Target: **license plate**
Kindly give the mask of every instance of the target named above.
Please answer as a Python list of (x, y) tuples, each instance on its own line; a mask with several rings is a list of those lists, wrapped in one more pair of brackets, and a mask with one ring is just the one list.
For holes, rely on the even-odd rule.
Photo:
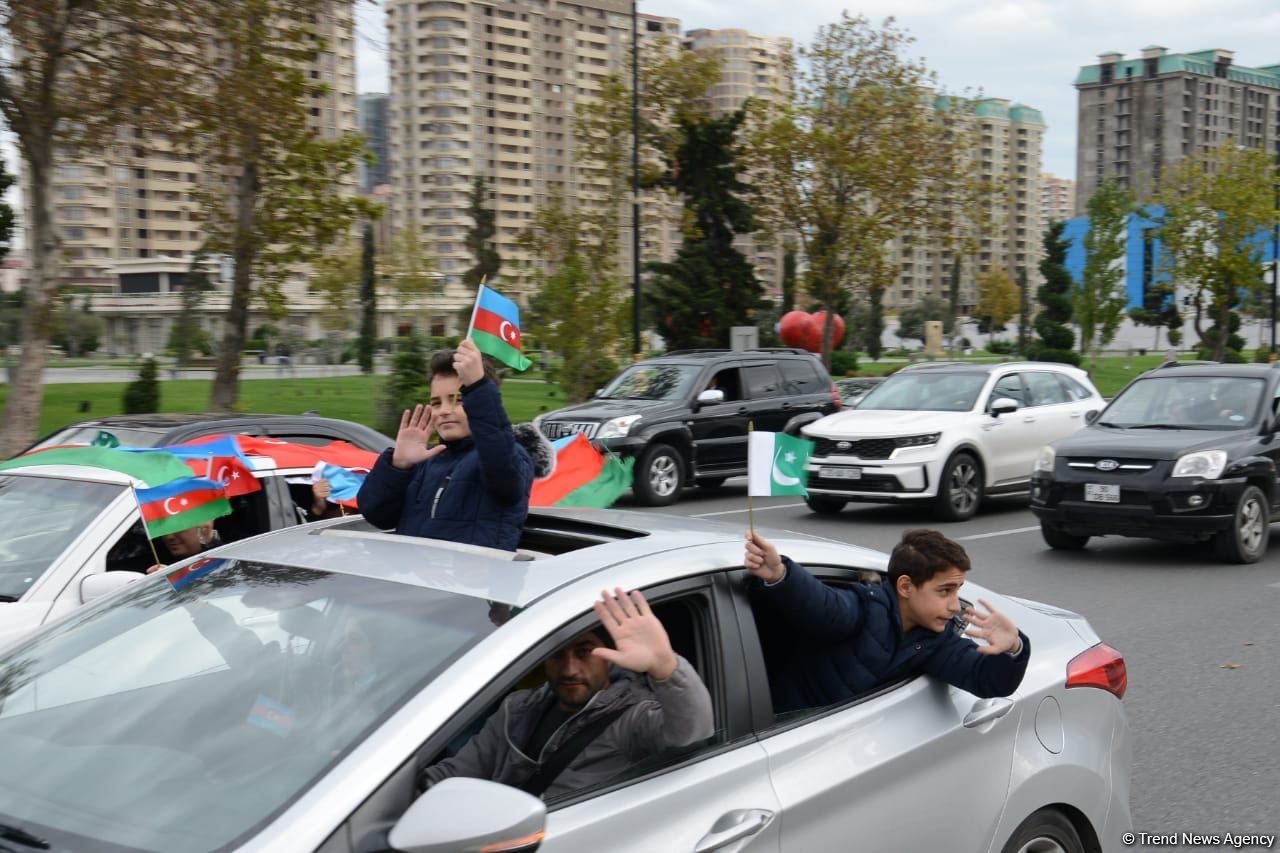
[(1084, 496), (1086, 501), (1112, 503), (1120, 503), (1120, 488), (1118, 485), (1098, 484), (1085, 484), (1085, 491)]
[(862, 469), (858, 468), (838, 467), (820, 467), (819, 472), (821, 477), (833, 479), (859, 480), (862, 476)]

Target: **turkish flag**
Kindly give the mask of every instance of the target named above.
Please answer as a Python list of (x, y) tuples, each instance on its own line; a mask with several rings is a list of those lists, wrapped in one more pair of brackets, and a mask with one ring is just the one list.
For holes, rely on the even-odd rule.
[(196, 476), (222, 483), (229, 498), (250, 493), (261, 490), (261, 484), (248, 468), (236, 457), (226, 456), (211, 456), (206, 458), (192, 457), (183, 460)]
[(272, 438), (238, 435), (236, 439), (243, 453), (271, 457), (279, 468), (313, 468), (318, 461), (359, 472), (366, 473), (371, 470), (379, 455), (342, 441), (336, 441), (320, 446), (300, 444)]

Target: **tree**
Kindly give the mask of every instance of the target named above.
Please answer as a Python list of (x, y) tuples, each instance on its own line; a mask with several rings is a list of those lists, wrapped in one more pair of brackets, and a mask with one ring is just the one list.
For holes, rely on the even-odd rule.
[(1017, 273), (1017, 286), (1019, 297), (1018, 320), (1018, 332), (1017, 351), (1024, 356), (1028, 355), (1030, 337), (1031, 315), (1032, 311), (1028, 284), (1025, 269), (1020, 267)]
[(286, 308), (281, 284), (296, 265), (314, 260), (346, 233), (356, 217), (375, 215), (376, 206), (342, 189), (352, 182), (357, 159), (365, 155), (365, 141), (355, 133), (327, 139), (308, 125), (313, 95), (324, 92), (324, 84), (307, 76), (305, 66), (326, 49), (311, 22), (329, 11), (326, 0), (239, 0), (205, 4), (206, 28), (218, 61), (206, 63), (202, 80), (180, 95), (184, 121), (172, 131), (183, 150), (216, 178), (198, 186), (196, 193), (210, 249), (232, 255), (234, 269), (230, 305), (226, 314), (210, 402), (212, 410), (230, 410), (237, 403), (239, 372), (251, 300), (257, 296), (275, 318), (282, 316)]
[(379, 402), (376, 427), (385, 434), (392, 435), (398, 431), (402, 413), (429, 398), (429, 386), (427, 378), (427, 355), (422, 341), (417, 335), (399, 339), (396, 351), (392, 358), (390, 370), (383, 397)]
[(374, 238), (372, 222), (365, 221), (363, 232), (363, 246), (360, 285), (360, 299), (361, 313), (359, 335), (357, 343), (357, 358), (363, 374), (372, 375), (374, 368), (374, 355), (377, 338), (377, 299)]
[(1050, 224), (1043, 238), (1044, 255), (1038, 267), (1045, 282), (1039, 289), (1037, 296), (1042, 309), (1035, 319), (1035, 329), (1040, 340), (1032, 355), (1035, 360), (1078, 365), (1080, 360), (1074, 349), (1074, 334), (1068, 325), (1072, 318), (1072, 279), (1065, 265), (1068, 245), (1062, 236), (1065, 229), (1065, 222), (1055, 221)]
[(164, 123), (163, 114), (174, 104), (173, 93), (184, 88), (189, 67), (174, 58), (191, 55), (187, 48), (177, 46), (192, 29), (190, 17), (202, 11), (205, 4), (146, 0), (10, 0), (0, 7), (0, 20), (6, 40), (0, 52), (0, 112), (13, 136), (24, 164), (25, 199), (29, 210), (29, 276), (23, 308), (20, 361), (10, 373), (10, 391), (0, 427), (0, 457), (8, 457), (29, 445), (36, 437), (43, 396), (43, 377), (59, 281), (60, 241), (53, 223), (52, 181), (56, 159), (73, 159), (77, 149), (90, 149), (115, 136), (117, 126), (143, 129), (153, 122)]
[(125, 414), (140, 414), (157, 412), (160, 408), (160, 388), (157, 376), (157, 366), (154, 359), (148, 358), (142, 362), (137, 379), (127, 385), (123, 397), (123, 409)]
[(794, 241), (788, 239), (783, 246), (783, 255), (781, 289), (781, 309), (784, 314), (794, 309), (795, 305), (796, 279), (796, 247)]
[(174, 358), (177, 366), (186, 366), (194, 352), (212, 354), (214, 349), (199, 321), (199, 310), (205, 293), (214, 288), (207, 271), (208, 255), (203, 245), (193, 257), (182, 285), (180, 298), (181, 306), (179, 314), (172, 325), (166, 349)]
[(444, 279), (435, 269), (434, 260), (423, 251), (423, 246), (411, 229), (400, 229), (380, 250), (376, 265), (383, 270), (383, 280), (401, 302), (418, 300), (441, 289)]
[(899, 321), (897, 336), (901, 339), (914, 339), (925, 343), (926, 339), (925, 325), (926, 321), (941, 321), (943, 325), (942, 330), (944, 335), (950, 335), (954, 332), (956, 317), (947, 301), (931, 294), (899, 312)]
[(484, 280), (491, 282), (496, 278), (502, 263), (500, 255), (494, 247), (493, 239), (496, 233), (496, 212), (484, 205), (488, 195), (485, 179), (477, 174), (474, 179), (468, 214), (473, 220), (473, 226), (467, 230), (465, 244), (477, 262), (463, 274), (463, 282), (475, 290)]
[(10, 251), (15, 217), (12, 207), (3, 199), (14, 182), (14, 176), (8, 172), (4, 158), (0, 156), (0, 259), (7, 257)]
[(1082, 280), (1074, 295), (1073, 312), (1080, 329), (1080, 345), (1082, 354), (1088, 356), (1091, 371), (1101, 350), (1112, 341), (1123, 317), (1128, 301), (1124, 283), (1125, 271), (1121, 262), (1125, 253), (1128, 219), (1134, 208), (1132, 195), (1113, 181), (1106, 181), (1096, 190), (1086, 204), (1090, 227), (1083, 242), (1086, 257)]
[(990, 271), (982, 274), (977, 278), (978, 301), (974, 311), (975, 318), (982, 333), (994, 336), (1005, 329), (1009, 321), (1018, 312), (1019, 300), (1018, 289), (1006, 271), (1000, 268), (995, 268)]
[[(890, 20), (877, 29), (865, 17), (843, 14), (839, 22), (822, 27), (797, 64), (795, 94), (786, 104), (760, 106), (748, 150), (758, 209), (776, 230), (797, 232), (808, 263), (808, 288), (830, 315), (838, 291), (853, 290), (870, 303), (867, 345), (873, 357), (878, 353), (883, 320), (883, 292), (894, 274), (886, 256), (886, 247), (894, 237), (938, 224), (948, 211), (934, 200), (971, 191), (963, 165), (969, 148), (972, 101), (936, 94), (936, 78), (921, 63), (903, 57), (912, 40)], [(823, 358), (830, 356), (832, 323), (823, 328)]]
[(671, 159), (665, 182), (683, 197), (686, 233), (673, 263), (652, 263), (647, 266), (655, 274), (649, 284), (646, 303), (657, 329), (672, 348), (726, 346), (731, 326), (750, 324), (761, 301), (762, 289), (747, 258), (733, 245), (736, 236), (751, 233), (755, 228), (752, 209), (743, 198), (750, 189), (740, 178), (734, 140), (746, 114), (742, 110), (720, 118), (684, 116), (679, 121), (681, 142)]
[(87, 296), (78, 307), (72, 297), (62, 300), (60, 307), (56, 310), (51, 333), (51, 343), (62, 348), (67, 356), (78, 356), (98, 349), (105, 325), (102, 319), (90, 313)]
[(339, 354), (345, 347), (348, 334), (359, 319), (352, 311), (352, 305), (357, 301), (363, 260), (363, 247), (357, 252), (353, 240), (347, 240), (315, 262), (312, 275), (308, 283), (308, 290), (323, 297), (323, 308), (320, 315), (321, 326), (327, 333), (326, 340), (331, 344), (330, 359)]
[(1275, 207), (1277, 179), (1269, 156), (1261, 151), (1239, 148), (1230, 140), (1207, 154), (1185, 157), (1168, 170), (1155, 196), (1161, 207), (1157, 231), (1164, 248), (1161, 258), (1162, 270), (1192, 289), (1195, 331), (1215, 361), (1226, 358), (1229, 336), (1204, 328), (1205, 312), (1214, 329), (1232, 331), (1230, 318), (1247, 295), (1266, 293), (1261, 257), (1262, 247), (1279, 215)]

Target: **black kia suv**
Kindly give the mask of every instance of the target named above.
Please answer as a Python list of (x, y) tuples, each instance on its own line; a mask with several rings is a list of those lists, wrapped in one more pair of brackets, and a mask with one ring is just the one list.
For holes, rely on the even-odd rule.
[(1277, 404), (1280, 400), (1280, 368), (1263, 365), (1193, 364), (1169, 362), (1134, 379), (1085, 429), (1041, 449), (1032, 478), (1032, 510), (1040, 520), (1043, 537), (1055, 549), (1082, 549), (1093, 535), (1119, 535), (1183, 542), (1212, 540), (1220, 558), (1228, 562), (1253, 563), (1267, 550), (1271, 522), (1280, 518), (1280, 426), (1277, 422)]
[(631, 365), (589, 401), (543, 414), (534, 421), (552, 441), (579, 432), (611, 451), (636, 459), (633, 492), (641, 504), (656, 506), (675, 503), (686, 485), (718, 487), (730, 476), (746, 474), (748, 423), (756, 430), (797, 434), (800, 427), (842, 407), (840, 395), (817, 356), (800, 349), (764, 349), (747, 351), (707, 350), (675, 351)]

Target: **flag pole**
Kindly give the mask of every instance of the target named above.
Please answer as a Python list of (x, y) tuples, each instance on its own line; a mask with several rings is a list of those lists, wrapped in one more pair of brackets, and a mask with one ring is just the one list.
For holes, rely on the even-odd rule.
[(478, 312), (479, 303), (483, 289), (486, 285), (488, 275), (484, 275), (478, 287), (468, 328), (467, 333), (463, 340), (470, 338), (472, 332), (474, 328), (474, 321)]
[[(754, 527), (753, 504), (750, 483), (750, 475), (749, 478), (747, 497), (747, 504), (749, 524), (749, 530), (754, 540)], [(754, 429), (754, 422), (749, 420), (748, 423), (748, 451), (750, 455), (750, 439)]]
[(144, 534), (147, 540), (154, 558), (154, 565), (162, 565), (154, 544), (154, 540), (151, 538), (143, 509), (134, 484), (131, 479), (130, 484), (131, 492), (139, 509), (140, 518), (144, 529)]

